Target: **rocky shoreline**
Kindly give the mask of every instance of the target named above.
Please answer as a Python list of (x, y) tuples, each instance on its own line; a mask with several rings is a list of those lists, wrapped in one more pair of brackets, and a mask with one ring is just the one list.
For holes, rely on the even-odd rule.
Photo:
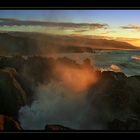
[[(20, 122), (18, 120), (18, 115), (19, 109), (23, 106), (32, 104), (33, 99), (34, 89), (39, 83), (49, 83), (50, 79), (55, 77), (53, 64), (60, 63), (67, 64), (76, 67), (80, 68), (81, 65), (72, 60), (65, 58), (58, 59), (35, 57), (29, 57), (27, 60), (20, 56), (10, 58), (6, 57), (0, 57), (0, 118), (0, 130), (3, 131), (18, 131), (18, 130), (22, 131), (24, 129), (20, 126)], [(106, 71), (102, 72), (98, 70), (94, 70), (93, 74), (94, 73), (98, 74), (99, 79), (97, 83), (93, 85), (91, 85), (88, 91), (88, 97), (89, 102), (93, 107), (93, 113), (90, 109), (91, 120), (95, 111), (94, 107), (96, 106), (96, 110), (99, 114), (97, 120), (104, 124), (103, 129), (108, 130), (139, 130), (140, 128), (140, 76), (132, 76), (128, 77), (124, 74), (120, 72)], [(44, 129), (45, 131), (50, 130), (71, 130), (68, 126), (64, 127), (56, 124), (57, 125), (47, 125)], [(44, 74), (47, 79), (48, 80), (44, 79)], [(97, 110), (101, 110), (99, 112)]]

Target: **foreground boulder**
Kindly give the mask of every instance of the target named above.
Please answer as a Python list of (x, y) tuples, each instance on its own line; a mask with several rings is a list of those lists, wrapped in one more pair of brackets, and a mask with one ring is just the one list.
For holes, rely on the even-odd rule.
[(16, 73), (17, 72), (13, 70), (15, 69), (0, 69), (0, 114), (5, 114), (3, 115), (11, 116), (17, 118), (18, 116), (18, 112), (21, 106), (25, 105), (26, 103), (26, 94), (24, 90), (15, 78), (14, 76)]
[[(94, 85), (92, 87), (89, 91), (88, 98), (89, 102), (92, 107), (91, 114), (91, 118), (93, 113), (94, 119), (95, 117), (94, 113), (95, 114), (97, 114), (95, 118), (98, 118), (98, 122), (103, 124), (103, 128), (101, 129), (118, 129), (116, 130), (123, 129), (127, 130), (130, 129), (140, 129), (140, 124), (139, 126), (140, 118), (140, 85), (140, 76), (133, 76), (129, 77), (125, 76), (122, 72), (105, 71), (104, 73), (103, 71), (100, 80)], [(129, 116), (136, 116), (137, 120), (134, 119)], [(127, 119), (130, 118), (132, 119)]]

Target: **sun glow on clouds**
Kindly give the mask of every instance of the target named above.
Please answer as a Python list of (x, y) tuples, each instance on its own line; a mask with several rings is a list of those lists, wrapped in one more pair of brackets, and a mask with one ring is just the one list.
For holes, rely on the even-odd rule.
[[(103, 39), (108, 39), (122, 41), (127, 42), (131, 44), (139, 47), (140, 45), (140, 40), (139, 35), (140, 37), (140, 31), (135, 28), (133, 29), (127, 29), (127, 27), (123, 29), (122, 27), (110, 26), (107, 24), (93, 24), (92, 26), (87, 24), (86, 26), (76, 25), (74, 24), (70, 25), (64, 24), (64, 28), (63, 26), (63, 22), (62, 25), (56, 25), (50, 26), (52, 25), (47, 26), (35, 25), (11, 25), (13, 26), (6, 25), (0, 26), (0, 31), (3, 32), (15, 31), (20, 32), (34, 32), (50, 34), (59, 35), (71, 35), (88, 36), (90, 37), (95, 36), (93, 37), (98, 36), (98, 38)], [(129, 26), (128, 28), (130, 28)]]

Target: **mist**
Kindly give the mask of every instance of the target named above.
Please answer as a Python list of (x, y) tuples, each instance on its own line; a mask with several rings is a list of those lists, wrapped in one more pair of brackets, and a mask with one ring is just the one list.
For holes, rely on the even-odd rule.
[(36, 91), (34, 95), (34, 100), (31, 106), (25, 106), (20, 109), (19, 114), (19, 119), (22, 127), (26, 130), (44, 130), (45, 126), (45, 125), (52, 124), (58, 124), (62, 125), (67, 126), (70, 128), (79, 130), (86, 129), (102, 129), (103, 126), (98, 122), (98, 113), (93, 114), (98, 110), (95, 110), (91, 103), (89, 102), (88, 91), (88, 90), (92, 84), (93, 86), (97, 81), (98, 79), (94, 72), (90, 69), (92, 68), (84, 67), (78, 68), (73, 66), (67, 65), (62, 65), (61, 63), (57, 63), (59, 64), (55, 65), (56, 79), (52, 79), (48, 84), (39, 84), (39, 86), (33, 91)]
[[(35, 95), (36, 96), (36, 100), (32, 103), (31, 107), (28, 106), (22, 107), (19, 113), (20, 115), (20, 121), (23, 128), (27, 130), (34, 130), (34, 129), (38, 130), (42, 130), (44, 129), (46, 124), (60, 124), (66, 126), (68, 126), (74, 129), (85, 129), (90, 123), (88, 119), (87, 120), (88, 110), (88, 102), (86, 98), (87, 93), (85, 92), (75, 93), (77, 92), (72, 91), (66, 87), (60, 82), (61, 83), (55, 83), (57, 82), (53, 81), (47, 85), (41, 85), (39, 86)], [(87, 126), (85, 128), (85, 122)]]

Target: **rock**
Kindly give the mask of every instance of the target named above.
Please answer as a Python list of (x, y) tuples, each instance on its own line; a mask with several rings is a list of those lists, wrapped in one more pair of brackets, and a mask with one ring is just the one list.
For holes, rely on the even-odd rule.
[(124, 91), (125, 92), (126, 90), (129, 95), (130, 100), (129, 105), (130, 103), (131, 109), (132, 111), (139, 116), (140, 116), (140, 85), (139, 87), (140, 83), (140, 76), (130, 76), (132, 77), (128, 77), (126, 83)]
[(0, 115), (0, 131), (19, 131), (23, 130), (20, 125), (19, 122), (16, 121), (12, 118), (4, 115)]
[(20, 107), (26, 104), (26, 94), (23, 88), (21, 87), (19, 82), (15, 79), (14, 74), (15, 76), (15, 71), (12, 69), (0, 69), (0, 114), (2, 114), (10, 116), (15, 117), (17, 118), (18, 114), (18, 109), (19, 111)]
[(111, 130), (140, 130), (140, 120), (135, 118), (127, 118), (127, 119), (122, 121), (117, 119), (115, 119), (111, 122), (108, 123), (108, 129)]
[(57, 130), (55, 131), (59, 130), (57, 131), (61, 130), (59, 131), (64, 130), (73, 130), (71, 128), (65, 127), (61, 125), (46, 125), (45, 128), (45, 130), (55, 130), (53, 131)]
[(126, 126), (125, 122), (117, 119), (112, 120), (114, 121), (108, 123), (108, 129), (111, 130), (126, 130), (126, 128), (125, 124)]
[[(97, 83), (98, 84), (93, 85), (91, 89), (89, 90), (88, 99), (91, 104), (94, 108), (93, 109), (93, 113), (91, 110), (91, 117), (94, 112), (95, 115), (95, 110), (97, 111), (96, 113), (99, 119), (103, 121), (105, 128), (104, 126), (105, 130), (108, 123), (109, 122), (111, 121), (109, 120), (114, 120), (112, 126), (111, 124), (111, 129), (115, 128), (120, 129), (126, 129), (124, 123), (130, 124), (128, 122), (128, 120), (124, 122), (121, 120), (125, 120), (128, 118), (129, 114), (135, 114), (137, 118), (140, 118), (140, 91), (140, 76), (136, 76), (130, 77), (125, 76), (124, 74), (120, 72), (106, 71), (107, 72), (102, 72), (101, 77)], [(135, 123), (133, 119), (130, 119), (130, 122), (134, 124)], [(140, 130), (140, 125), (139, 128)]]

